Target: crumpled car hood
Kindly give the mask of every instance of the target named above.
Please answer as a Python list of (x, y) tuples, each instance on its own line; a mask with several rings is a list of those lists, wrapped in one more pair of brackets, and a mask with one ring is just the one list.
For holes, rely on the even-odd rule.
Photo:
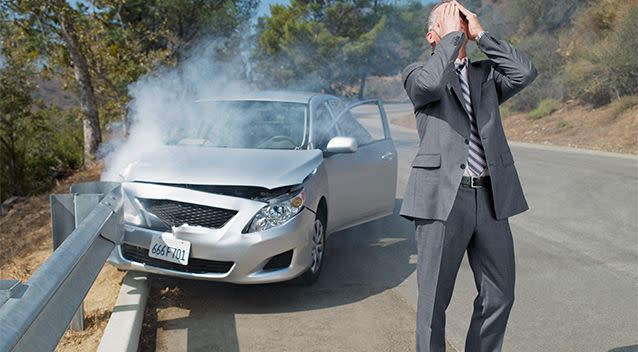
[(136, 162), (132, 163), (123, 176), (128, 181), (142, 181), (146, 182), (209, 185), (227, 185), (264, 187), (269, 189), (301, 183), (323, 160), (322, 152), (316, 149), (310, 150), (239, 149), (235, 148), (219, 148), (200, 146), (167, 146), (145, 155)]

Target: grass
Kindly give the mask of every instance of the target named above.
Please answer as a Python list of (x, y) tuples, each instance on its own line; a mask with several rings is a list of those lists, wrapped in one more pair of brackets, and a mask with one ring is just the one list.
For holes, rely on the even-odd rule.
[(638, 95), (632, 95), (628, 96), (624, 96), (610, 103), (611, 108), (612, 106), (612, 111), (614, 118), (618, 116), (627, 110), (637, 105), (638, 105)]
[(510, 105), (505, 104), (500, 106), (500, 115), (502, 118), (506, 118), (511, 116), (515, 114), (516, 112), (512, 109)]
[(571, 124), (568, 122), (563, 120), (556, 122), (556, 128), (559, 129), (567, 128), (571, 127)]
[(528, 113), (528, 118), (533, 120), (537, 120), (554, 112), (558, 110), (561, 106), (560, 100), (552, 99), (543, 99), (539, 104), (537, 108)]

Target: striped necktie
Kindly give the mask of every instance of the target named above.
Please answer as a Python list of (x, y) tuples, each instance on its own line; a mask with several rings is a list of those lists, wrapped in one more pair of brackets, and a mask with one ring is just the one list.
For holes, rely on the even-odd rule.
[(487, 166), (483, 147), (480, 139), (476, 121), (472, 108), (469, 85), (465, 76), (462, 72), (466, 62), (464, 59), (456, 68), (460, 83), (463, 99), (463, 103), (467, 111), (470, 122), (470, 131), (469, 148), (468, 165), (470, 172), (476, 176), (481, 175), (483, 169)]

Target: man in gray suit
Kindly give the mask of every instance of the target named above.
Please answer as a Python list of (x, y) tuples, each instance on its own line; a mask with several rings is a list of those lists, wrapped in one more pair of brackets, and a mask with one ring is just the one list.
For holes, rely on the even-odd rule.
[[(430, 15), (426, 37), (433, 48), (433, 54), (424, 61), (408, 65), (402, 72), (404, 87), (414, 106), (420, 143), (413, 162), (399, 215), (415, 222), (418, 260), (417, 265), (418, 295), (416, 341), (417, 351), (445, 351), (445, 312), (451, 298), (457, 273), (466, 250), (478, 291), (466, 341), (466, 351), (500, 351), (510, 310), (514, 300), (515, 264), (513, 244), (508, 217), (526, 211), (528, 207), (500, 119), (499, 105), (535, 80), (537, 72), (527, 55), (485, 31), (474, 14), (454, 0), (436, 4)], [(470, 62), (466, 56), (466, 43), (473, 40), (489, 59)]]

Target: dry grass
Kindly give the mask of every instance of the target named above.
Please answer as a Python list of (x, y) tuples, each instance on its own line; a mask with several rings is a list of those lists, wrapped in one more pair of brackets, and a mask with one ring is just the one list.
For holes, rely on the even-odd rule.
[(596, 109), (590, 109), (571, 102), (559, 110), (538, 120), (529, 120), (525, 114), (518, 114), (502, 120), (508, 140), (533, 143), (556, 145), (613, 152), (638, 154), (638, 106), (634, 106), (619, 113), (613, 104)]
[[(535, 120), (529, 119), (526, 113), (513, 114), (507, 117), (503, 117), (502, 121), (508, 140), (513, 141), (562, 146), (623, 153), (638, 154), (638, 105), (625, 104), (621, 110), (615, 103), (596, 109), (591, 109), (573, 102), (568, 102), (559, 109), (541, 119)], [(416, 128), (416, 122), (413, 114), (409, 113), (402, 116), (396, 116), (391, 119), (392, 123), (398, 124), (410, 128)]]
[[(4, 248), (0, 253), (0, 278), (26, 281), (35, 271), (51, 254), (50, 212), (49, 193), (25, 198), (13, 206), (6, 215), (0, 218), (0, 248)], [(118, 271), (107, 264), (102, 270), (88, 294), (85, 300), (85, 330), (81, 332), (66, 332), (56, 350), (60, 351), (90, 351), (96, 349), (115, 302), (124, 273)], [(51, 193), (67, 193), (70, 186), (75, 183), (99, 180), (102, 167), (98, 164), (76, 173), (56, 185)]]

